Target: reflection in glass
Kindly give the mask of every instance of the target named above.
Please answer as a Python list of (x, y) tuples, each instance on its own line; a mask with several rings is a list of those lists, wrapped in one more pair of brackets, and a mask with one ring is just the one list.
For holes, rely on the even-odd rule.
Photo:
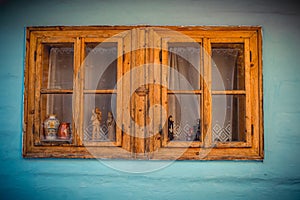
[[(200, 45), (197, 43), (170, 43), (169, 45), (168, 66), (176, 70), (170, 70), (168, 75), (169, 85), (169, 90), (185, 90), (190, 89), (195, 90), (200, 89)], [(190, 86), (185, 85), (189, 84)]]
[(117, 43), (106, 42), (108, 43), (88, 43), (85, 50), (86, 52), (86, 57), (84, 65), (85, 67), (85, 89), (95, 90), (112, 89), (115, 87), (117, 78)]
[(169, 140), (182, 141), (197, 141), (201, 140), (201, 134), (200, 111), (200, 95), (180, 94), (168, 94), (168, 118), (170, 123), (170, 116), (171, 116), (173, 123), (171, 128), (169, 123), (168, 128), (173, 130), (168, 130)]
[(212, 127), (213, 141), (227, 142), (236, 141), (245, 141), (245, 132), (246, 128), (245, 123), (246, 110), (245, 101), (245, 95), (213, 95), (212, 102)]
[(212, 90), (245, 90), (245, 78), (244, 55), (244, 44), (212, 44)]
[(116, 112), (115, 108), (116, 108), (116, 94), (86, 94), (84, 97), (84, 141), (115, 141), (116, 137), (116, 126), (114, 117)]
[(42, 56), (42, 64), (43, 68), (42, 71), (43, 75), (42, 84), (42, 88), (49, 89), (73, 89), (73, 69), (74, 55), (74, 51), (73, 44), (45, 44), (43, 49)]

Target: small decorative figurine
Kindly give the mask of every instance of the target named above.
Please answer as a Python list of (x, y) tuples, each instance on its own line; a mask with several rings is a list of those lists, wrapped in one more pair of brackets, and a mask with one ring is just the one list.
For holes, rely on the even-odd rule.
[(197, 119), (197, 124), (198, 125), (194, 126), (194, 132), (196, 132), (196, 134), (194, 140), (195, 141), (200, 141), (201, 131), (201, 120), (199, 119)]
[(62, 122), (59, 127), (57, 134), (57, 138), (60, 139), (66, 139), (64, 140), (70, 139), (71, 132), (70, 129), (70, 123)]
[(92, 110), (91, 123), (92, 121), (92, 139), (94, 139), (96, 135), (100, 133), (100, 126), (102, 118), (102, 114), (99, 108), (96, 107), (96, 108)]
[(192, 128), (191, 127), (186, 135), (186, 139), (187, 141), (191, 141), (192, 139), (193, 133), (194, 133)]
[(97, 107), (95, 108), (95, 112), (97, 115), (98, 119), (101, 125), (102, 119), (102, 114), (101, 110)]
[(172, 118), (172, 116), (171, 114), (168, 118), (168, 137), (170, 141), (174, 139), (174, 122)]
[(45, 135), (45, 139), (50, 140), (55, 140), (57, 137), (57, 133), (60, 122), (59, 121), (54, 114), (50, 114), (49, 117), (50, 118), (47, 118), (44, 122)]
[(114, 120), (112, 112), (109, 111), (107, 116), (107, 120), (106, 123), (107, 129), (108, 139), (112, 141), (116, 140), (115, 139), (115, 120)]

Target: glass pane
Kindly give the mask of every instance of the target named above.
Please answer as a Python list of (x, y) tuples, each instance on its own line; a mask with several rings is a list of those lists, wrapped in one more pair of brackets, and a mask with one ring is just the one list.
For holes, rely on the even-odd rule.
[(169, 85), (169, 90), (193, 90), (200, 89), (200, 44), (196, 43), (170, 43), (169, 46), (168, 64), (170, 68), (168, 75)]
[(225, 43), (227, 44), (212, 44), (212, 90), (245, 90), (245, 78), (244, 55), (244, 44), (231, 44)]
[(46, 44), (43, 46), (42, 59), (42, 64), (43, 68), (42, 73), (43, 73), (42, 84), (42, 88), (51, 89), (73, 89), (73, 69), (74, 55), (74, 51), (73, 44)]
[(84, 97), (84, 141), (116, 141), (116, 124), (114, 119), (116, 112), (116, 94), (86, 94)]
[(168, 136), (169, 140), (180, 141), (197, 141), (201, 140), (201, 132), (200, 109), (200, 95), (180, 94), (169, 94), (168, 97)]
[[(73, 119), (72, 112), (72, 94), (42, 94), (41, 99), (41, 112), (42, 126), (40, 127), (44, 127), (44, 122), (48, 119), (50, 115), (55, 115), (55, 117), (59, 122), (60, 126), (63, 123), (69, 123), (70, 127), (72, 124), (72, 117)], [(43, 130), (44, 136), (43, 134), (42, 139), (45, 139), (45, 130)]]
[(213, 95), (212, 104), (212, 125), (213, 141), (229, 142), (232, 141), (245, 141), (245, 136), (246, 124), (245, 126), (246, 108), (245, 95)]
[(87, 43), (85, 51), (86, 51), (85, 68), (85, 89), (96, 90), (110, 89), (114, 89), (117, 79), (117, 43)]

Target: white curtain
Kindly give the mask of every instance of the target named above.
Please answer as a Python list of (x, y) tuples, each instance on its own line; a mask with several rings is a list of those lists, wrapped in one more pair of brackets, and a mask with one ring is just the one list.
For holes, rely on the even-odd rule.
[[(215, 48), (212, 52), (212, 57), (213, 61), (212, 66), (212, 90), (217, 90), (221, 91), (228, 90), (233, 90), (237, 88), (237, 75), (238, 53), (239, 49), (219, 48)], [(213, 95), (213, 103), (212, 107), (213, 117), (212, 128), (214, 141), (220, 141), (224, 142), (228, 141), (232, 141), (233, 127), (234, 123), (239, 123), (238, 121), (234, 121), (234, 118), (237, 118), (236, 113), (239, 113), (238, 107), (234, 107), (234, 99), (233, 95)]]
[[(193, 90), (200, 89), (200, 48), (192, 47), (173, 47), (169, 49), (169, 56), (168, 60), (169, 68), (168, 78), (169, 82), (169, 90)], [(174, 122), (174, 128), (175, 140), (188, 140), (187, 134), (197, 125), (197, 121), (200, 117), (199, 113), (199, 109), (200, 105), (199, 96), (187, 94), (168, 94), (168, 115), (172, 115)]]
[[(47, 89), (73, 89), (73, 66), (74, 52), (72, 47), (63, 47), (61, 48), (55, 47), (50, 49), (49, 58), (48, 74), (48, 78)], [(55, 114), (60, 121), (72, 122), (72, 95), (56, 94), (48, 94), (47, 97), (47, 108), (46, 110), (48, 115), (51, 114)]]
[[(111, 90), (115, 88), (117, 81), (117, 47), (114, 45), (101, 44), (97, 46), (87, 47), (86, 52), (86, 57), (84, 63), (85, 79), (84, 88), (88, 90)], [(91, 124), (90, 120), (93, 108), (97, 107), (101, 110), (102, 114), (101, 129), (105, 135), (108, 130), (105, 123), (107, 120), (108, 112), (116, 112), (111, 107), (115, 107), (116, 95), (108, 94), (85, 94), (84, 99), (84, 127), (85, 125), (84, 137), (86, 141), (91, 140), (105, 140), (105, 138), (100, 139), (100, 137), (92, 138), (91, 135)]]
[(117, 47), (103, 47), (100, 45), (94, 48), (88, 48), (86, 49), (86, 53), (87, 53), (84, 65), (85, 69), (85, 89), (95, 90), (96, 89), (114, 89), (116, 82), (117, 69), (116, 65), (117, 53)]

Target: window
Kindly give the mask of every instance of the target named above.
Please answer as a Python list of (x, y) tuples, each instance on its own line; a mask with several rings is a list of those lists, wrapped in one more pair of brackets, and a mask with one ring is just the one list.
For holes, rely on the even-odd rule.
[(173, 159), (190, 160), (263, 160), (263, 129), (262, 86), (261, 27), (195, 27), (107, 26), (88, 26), (86, 27), (27, 27), (24, 105), (23, 157), (112, 158), (169, 160)]

